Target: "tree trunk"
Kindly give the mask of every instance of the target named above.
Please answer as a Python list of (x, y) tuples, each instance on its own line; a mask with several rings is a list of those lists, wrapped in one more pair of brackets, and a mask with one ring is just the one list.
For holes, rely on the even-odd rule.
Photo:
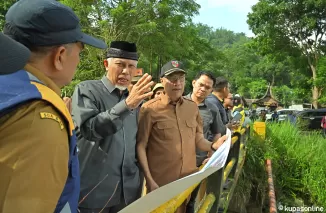
[[(312, 103), (314, 108), (317, 109), (318, 109), (318, 102), (319, 94), (319, 90), (317, 86), (313, 85), (312, 90), (312, 100), (313, 98)], [(312, 72), (313, 83), (314, 81), (315, 83), (315, 81), (317, 77), (316, 68), (314, 65), (310, 64), (310, 68)]]
[(312, 95), (313, 101), (312, 103), (314, 108), (317, 109), (318, 109), (318, 103), (319, 93), (319, 89), (315, 86), (313, 86), (312, 91)]
[(308, 58), (307, 56), (309, 66), (312, 73), (312, 78), (314, 86), (313, 84), (312, 89), (312, 104), (315, 109), (318, 109), (318, 102), (319, 94), (319, 90), (317, 86), (315, 86), (315, 82), (317, 78), (317, 72), (316, 68), (318, 63), (318, 58), (315, 54), (313, 58), (312, 59), (310, 54), (310, 57), (308, 54)]

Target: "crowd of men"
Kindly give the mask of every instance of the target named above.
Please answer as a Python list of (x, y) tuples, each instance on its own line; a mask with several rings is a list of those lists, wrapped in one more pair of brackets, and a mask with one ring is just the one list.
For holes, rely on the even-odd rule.
[[(0, 178), (0, 212), (10, 213), (25, 212), (41, 213), (48, 212), (115, 213), (141, 197), (143, 179), (146, 179), (147, 193), (197, 171), (199, 167), (226, 139), (226, 128), (238, 131), (244, 121), (244, 112), (240, 96), (231, 94), (229, 82), (224, 78), (214, 76), (211, 72), (205, 71), (198, 72), (192, 83), (193, 91), (188, 94), (184, 94), (187, 71), (182, 62), (175, 60), (168, 61), (161, 69), (160, 82), (155, 85), (150, 75), (145, 74), (132, 86), (131, 81), (137, 67), (138, 57), (136, 44), (123, 41), (112, 41), (109, 47), (102, 41), (82, 32), (78, 18), (70, 8), (54, 0), (20, 0), (10, 7), (5, 17), (5, 26), (0, 36)], [(90, 45), (97, 48), (107, 50), (102, 79), (84, 81), (77, 85), (71, 99), (60, 97), (60, 88), (70, 83), (76, 71), (84, 45)], [(198, 188), (178, 209), (177, 212), (194, 212), (194, 203)], [(233, 120), (237, 114), (241, 114), (238, 120)]]

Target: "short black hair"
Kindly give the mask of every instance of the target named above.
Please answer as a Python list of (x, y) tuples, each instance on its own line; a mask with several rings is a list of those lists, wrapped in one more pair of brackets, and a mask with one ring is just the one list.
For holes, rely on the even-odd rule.
[(216, 91), (219, 92), (223, 90), (224, 88), (228, 87), (229, 83), (228, 80), (223, 77), (217, 77), (213, 88), (215, 92)]
[(209, 71), (199, 71), (196, 75), (194, 79), (194, 80), (198, 80), (200, 77), (204, 75), (210, 78), (213, 82), (213, 87), (216, 83), (216, 79), (213, 73)]

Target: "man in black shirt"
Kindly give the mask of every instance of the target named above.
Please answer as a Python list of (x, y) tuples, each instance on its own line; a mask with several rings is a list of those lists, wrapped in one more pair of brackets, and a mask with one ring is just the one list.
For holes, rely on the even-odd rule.
[(207, 98), (207, 100), (217, 107), (219, 110), (222, 121), (225, 124), (223, 125), (227, 125), (229, 123), (227, 114), (223, 104), (224, 103), (224, 99), (228, 97), (229, 93), (230, 93), (229, 84), (228, 80), (222, 77), (217, 77), (214, 85), (212, 94), (210, 94)]
[(232, 93), (229, 93), (228, 97), (224, 99), (224, 103), (223, 104), (227, 114), (228, 121), (229, 123), (232, 119), (232, 110), (234, 105), (233, 102), (233, 97)]
[[(220, 116), (219, 109), (214, 105), (206, 100), (207, 96), (211, 93), (215, 82), (215, 78), (211, 72), (201, 71), (196, 76), (194, 80), (192, 81), (193, 91), (184, 97), (193, 101), (197, 104), (203, 123), (203, 132), (206, 139), (210, 141), (214, 141), (226, 133), (226, 127), (223, 123)], [(187, 206), (187, 213), (193, 213), (194, 211), (195, 200), (199, 189), (199, 185), (193, 192)], [(197, 149), (196, 152), (197, 167), (200, 167), (206, 158), (208, 153)]]
[[(197, 75), (193, 81), (192, 80), (193, 91), (184, 97), (193, 101), (197, 104), (203, 123), (203, 132), (206, 139), (210, 141), (214, 141), (226, 133), (226, 127), (223, 123), (220, 116), (219, 109), (214, 105), (206, 100), (207, 96), (211, 93), (213, 85), (214, 85), (215, 79), (212, 73), (207, 71), (200, 71)], [(203, 152), (197, 149), (197, 166), (200, 166), (207, 156), (207, 153), (203, 153)]]

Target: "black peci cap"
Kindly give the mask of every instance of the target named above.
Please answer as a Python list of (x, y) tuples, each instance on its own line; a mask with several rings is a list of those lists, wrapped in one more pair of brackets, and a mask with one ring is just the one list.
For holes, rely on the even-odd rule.
[(20, 0), (10, 7), (5, 17), (5, 22), (4, 33), (28, 47), (33, 46), (53, 46), (71, 43), (80, 42), (102, 49), (106, 49), (107, 45), (101, 40), (95, 38), (82, 32), (79, 19), (73, 11), (72, 9), (54, 0)]
[(136, 45), (135, 43), (131, 43), (126, 41), (112, 41), (110, 45), (110, 47), (107, 53), (107, 58), (121, 58), (134, 60), (138, 60), (138, 57)]
[(4, 75), (13, 73), (22, 69), (23, 69), (27, 62), (30, 56), (30, 51), (23, 45), (17, 42), (0, 32), (0, 75)]

